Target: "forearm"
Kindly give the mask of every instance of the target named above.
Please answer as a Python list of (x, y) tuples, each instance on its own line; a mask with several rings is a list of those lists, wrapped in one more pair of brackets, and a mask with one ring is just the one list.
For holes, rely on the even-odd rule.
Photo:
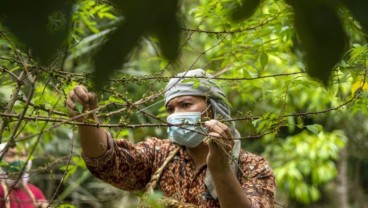
[[(107, 150), (107, 137), (106, 133), (104, 129), (98, 127), (86, 126), (80, 125), (79, 127), (78, 125), (79, 138), (82, 149), (85, 155), (91, 158), (96, 158), (104, 154)], [(99, 122), (97, 117), (94, 113), (93, 118), (97, 124)]]
[(224, 170), (211, 173), (213, 182), (222, 208), (249, 208), (251, 207), (251, 203), (244, 193), (241, 186), (236, 177), (228, 167)]
[(133, 144), (127, 140), (123, 139), (112, 139), (107, 133), (108, 149), (103, 156), (96, 158), (91, 158), (82, 153), (83, 158), (87, 167), (94, 176), (123, 190), (130, 191), (142, 190), (151, 176), (154, 160), (156, 157), (155, 152), (156, 154), (155, 148), (157, 140), (147, 140), (141, 143)]

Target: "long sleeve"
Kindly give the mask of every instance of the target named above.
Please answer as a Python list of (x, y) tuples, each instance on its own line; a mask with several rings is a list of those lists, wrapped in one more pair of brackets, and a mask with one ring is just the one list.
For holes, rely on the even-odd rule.
[(114, 140), (108, 135), (108, 149), (105, 154), (98, 158), (89, 158), (82, 153), (82, 156), (88, 168), (93, 175), (100, 179), (117, 187), (127, 191), (140, 190), (149, 182), (151, 176), (160, 164), (161, 158), (166, 153), (159, 150), (165, 141), (154, 138), (149, 139), (143, 142), (133, 144), (126, 140), (121, 139), (119, 140)]
[(238, 178), (241, 184), (242, 184), (243, 190), (251, 202), (252, 204), (252, 208), (268, 208), (273, 206), (275, 195), (276, 188), (275, 179), (272, 169), (264, 158), (251, 154), (245, 153), (239, 158), (240, 170), (238, 173)]

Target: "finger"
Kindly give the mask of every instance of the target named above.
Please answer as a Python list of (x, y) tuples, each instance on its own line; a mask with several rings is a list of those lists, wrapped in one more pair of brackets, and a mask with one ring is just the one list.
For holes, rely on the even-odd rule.
[(81, 116), (81, 115), (78, 111), (74, 111), (74, 110), (68, 108), (69, 117), (73, 120), (77, 121), (82, 122), (84, 121), (85, 117)]
[(231, 132), (228, 126), (216, 120), (212, 119), (213, 120), (207, 121), (206, 120), (205, 125), (209, 128), (209, 132), (215, 132), (221, 135), (222, 137), (227, 138), (232, 138)]
[(72, 110), (76, 109), (76, 105), (75, 105), (74, 101), (72, 101), (70, 97), (68, 97), (65, 103), (67, 108), (69, 109), (67, 110)]
[(79, 115), (78, 114), (76, 111), (70, 110), (69, 110), (69, 114), (71, 118), (72, 117)]
[(221, 122), (217, 122), (216, 126), (217, 125), (220, 129), (221, 127), (222, 132), (224, 133), (226, 138), (232, 139), (231, 129), (226, 125)]
[(233, 137), (232, 136), (231, 129), (226, 125), (221, 122), (217, 121), (219, 120), (212, 119), (204, 124), (210, 129), (210, 135), (211, 135), (215, 136), (219, 142), (227, 144), (231, 147), (234, 145)]
[(222, 137), (227, 137), (227, 136), (223, 129), (217, 124), (219, 122), (216, 120), (211, 120), (206, 122), (205, 121), (205, 125), (209, 128), (209, 132), (214, 132), (219, 134), (221, 138)]
[[(81, 101), (79, 97), (76, 94), (74, 90), (70, 92), (68, 97), (66, 101), (66, 107), (68, 108), (69, 112), (69, 116), (72, 117), (80, 114), (81, 113), (89, 110), (89, 104)], [(80, 110), (77, 105), (77, 104), (81, 104), (82, 106), (82, 108)]]
[(74, 91), (71, 91), (69, 95), (69, 97), (67, 101), (68, 103), (66, 104), (69, 104), (72, 110), (75, 110), (76, 103), (78, 103), (82, 104), (84, 108), (86, 107), (86, 103), (82, 101), (80, 97), (75, 93), (75, 89)]
[(81, 85), (74, 87), (74, 92), (76, 96), (80, 101), (84, 101), (80, 104), (84, 103), (88, 103), (89, 101), (88, 91), (87, 88)]
[(225, 144), (231, 147), (233, 146), (234, 142), (232, 139), (226, 138), (224, 137), (218, 133), (214, 132), (209, 132), (211, 133), (207, 134), (215, 140), (222, 144)]
[(78, 112), (71, 109), (69, 109), (68, 108), (69, 114), (70, 117), (74, 117), (80, 114)]
[(207, 128), (208, 126), (208, 132), (210, 132), (214, 131), (215, 125), (216, 127), (217, 120), (212, 119), (212, 120), (207, 121), (204, 123)]
[(224, 150), (225, 152), (229, 152), (232, 148), (233, 144), (228, 141), (230, 140), (225, 139), (219, 134), (214, 132), (210, 132), (209, 135), (213, 139), (210, 139), (208, 143), (213, 147)]
[(65, 100), (65, 104), (70, 116), (72, 116), (78, 114), (76, 110), (76, 105), (75, 101), (73, 101), (71, 97), (68, 97), (66, 101)]
[(96, 108), (97, 108), (97, 97), (95, 93), (93, 93), (89, 92), (88, 94), (89, 100), (89, 104), (90, 110), (92, 110)]

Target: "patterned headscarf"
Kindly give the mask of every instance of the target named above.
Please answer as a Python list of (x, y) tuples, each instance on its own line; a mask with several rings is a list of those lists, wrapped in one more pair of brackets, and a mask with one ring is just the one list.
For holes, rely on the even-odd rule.
[[(225, 94), (213, 78), (213, 76), (207, 73), (202, 69), (195, 69), (177, 74), (177, 76), (171, 79), (165, 88), (165, 105), (167, 105), (170, 100), (176, 97), (183, 96), (201, 96), (206, 97), (209, 101), (211, 105), (212, 109), (214, 113), (214, 119), (220, 120), (224, 120), (231, 119), (230, 110), (227, 97)], [(212, 181), (212, 176), (208, 170), (206, 173), (205, 183), (209, 192), (214, 199), (217, 199), (217, 194)], [(240, 152), (241, 144), (239, 140), (235, 140), (234, 146), (232, 150), (232, 155), (237, 159), (234, 161), (237, 161)], [(233, 138), (239, 138), (240, 134), (235, 127), (235, 123), (231, 122), (229, 125)], [(236, 162), (232, 162), (231, 168), (234, 174), (238, 173), (237, 172), (237, 167)]]

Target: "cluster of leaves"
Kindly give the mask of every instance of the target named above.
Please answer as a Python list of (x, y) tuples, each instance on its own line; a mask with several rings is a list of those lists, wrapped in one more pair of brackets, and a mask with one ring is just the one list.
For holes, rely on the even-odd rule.
[(0, 21), (2, 25), (7, 27), (14, 34), (16, 38), (20, 40), (20, 44), (25, 44), (24, 52), (30, 50), (34, 57), (39, 59), (43, 63), (48, 63), (60, 48), (67, 38), (70, 30), (71, 18), (71, 12), (73, 5), (73, 1), (71, 0), (59, 2), (52, 2), (45, 0), (37, 0), (32, 2), (14, 1), (4, 1), (0, 3)]
[[(348, 49), (348, 37), (344, 28), (343, 22), (339, 16), (340, 10), (347, 8), (358, 21), (365, 32), (368, 32), (368, 19), (365, 10), (368, 6), (367, 2), (363, 0), (343, 0), (339, 1), (319, 0), (302, 1), (294, 0), (284, 0), (293, 8), (294, 16), (294, 25), (302, 46), (305, 53), (305, 60), (307, 68), (307, 72), (313, 77), (320, 79), (326, 86), (333, 69), (341, 60)], [(236, 20), (243, 20), (252, 16), (261, 3), (261, 0), (243, 0), (242, 5), (234, 10), (232, 17)]]
[(314, 125), (309, 127), (313, 131), (304, 131), (296, 135), (286, 138), (285, 142), (273, 145), (267, 148), (266, 152), (271, 155), (270, 158), (272, 158), (276, 179), (279, 185), (279, 189), (286, 191), (290, 197), (294, 198), (303, 203), (308, 204), (319, 199), (321, 194), (320, 195), (319, 187), (335, 178), (337, 174), (337, 170), (333, 161), (338, 159), (340, 150), (345, 146), (347, 139), (342, 131), (335, 131), (328, 134), (320, 130), (323, 128)]
[[(100, 32), (99, 23), (99, 19), (104, 21), (109, 20), (111, 21), (117, 19), (116, 15), (113, 14), (113, 7), (110, 5), (102, 4), (98, 4), (94, 1), (83, 0), (79, 0), (75, 6), (76, 8), (74, 13), (73, 11), (72, 22), (77, 25), (73, 25), (73, 30), (75, 38), (78, 41), (87, 35), (89, 31), (95, 34)], [(88, 30), (85, 30), (87, 26)]]
[[(96, 79), (95, 83), (97, 87), (101, 88), (113, 71), (121, 67), (142, 36), (146, 34), (155, 35), (159, 41), (163, 56), (172, 61), (176, 60), (179, 54), (180, 22), (178, 18), (178, 1), (163, 0), (158, 2), (145, 1), (141, 2), (111, 1), (118, 12), (124, 17), (124, 21), (117, 25), (116, 29), (109, 37), (95, 57), (95, 67), (94, 74)], [(342, 5), (350, 10), (352, 14), (367, 32), (368, 22), (365, 13), (367, 3), (363, 0), (353, 0), (332, 1), (320, 0), (304, 1), (288, 0), (287, 3), (293, 8), (295, 28), (306, 55), (307, 72), (327, 84), (333, 68), (341, 59), (347, 48), (347, 36), (338, 12)], [(67, 37), (70, 22), (78, 18), (93, 32), (98, 32), (95, 22), (90, 20), (89, 16), (97, 15), (101, 18), (115, 19), (115, 15), (110, 14), (111, 6), (101, 5), (95, 6), (95, 1), (80, 1), (76, 13), (72, 19), (71, 14), (72, 6), (76, 3), (71, 0), (58, 4), (51, 3), (44, 0), (39, 0), (26, 4), (20, 1), (5, 2), (1, 3), (0, 18), (2, 23), (10, 29), (22, 42), (26, 44), (41, 61), (48, 60), (59, 48)], [(262, 2), (261, 0), (243, 0), (240, 5), (232, 3), (227, 3), (231, 10), (230, 15), (233, 20), (244, 21), (253, 15)], [(263, 52), (260, 57), (263, 68), (269, 59)], [(229, 8), (223, 7), (223, 11), (228, 12)], [(33, 18), (36, 13), (38, 18)], [(112, 52), (116, 56), (110, 56)]]

